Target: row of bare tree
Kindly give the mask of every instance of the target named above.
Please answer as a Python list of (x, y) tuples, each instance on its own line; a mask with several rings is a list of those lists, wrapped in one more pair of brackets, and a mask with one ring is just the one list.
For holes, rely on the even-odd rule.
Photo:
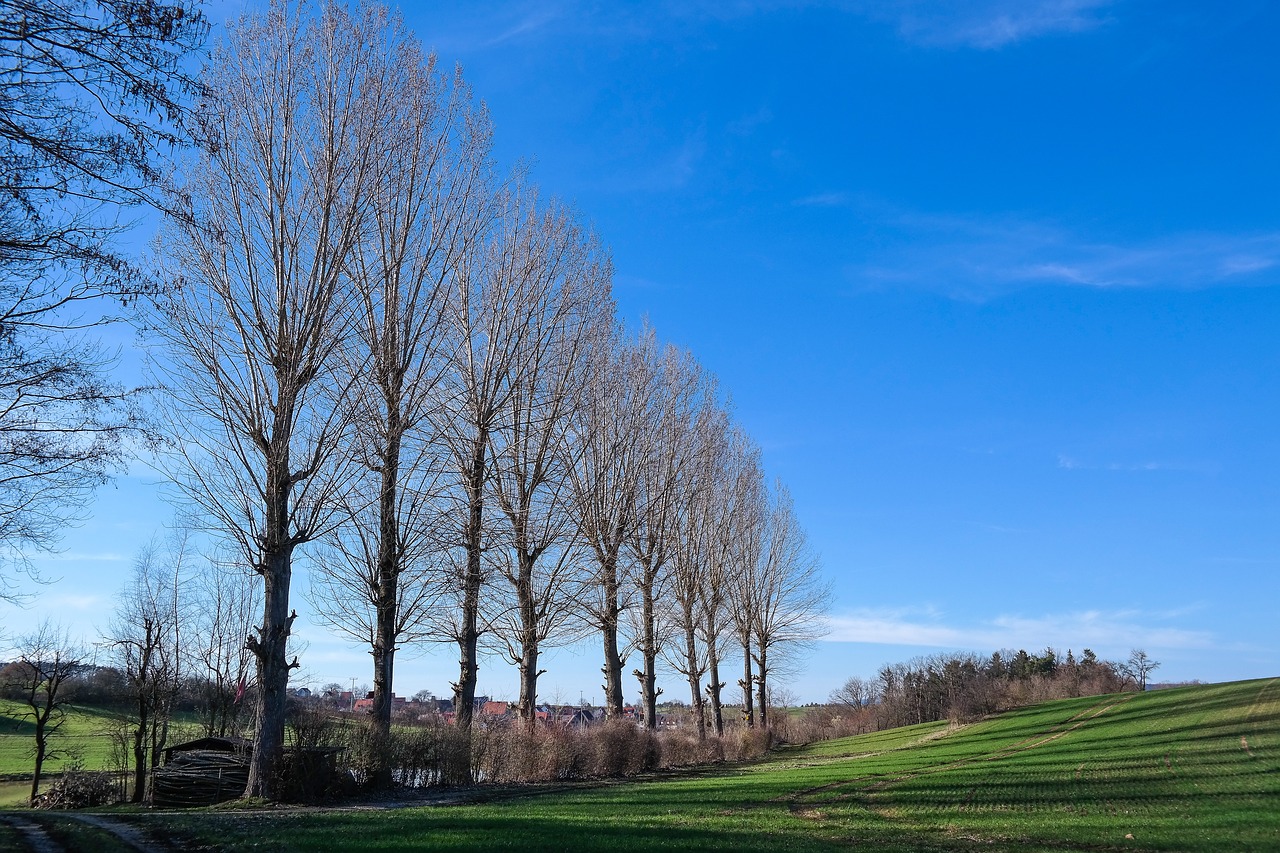
[(532, 725), (542, 651), (597, 630), (603, 643), (606, 710), (621, 715), (626, 652), (638, 651), (645, 720), (655, 724), (656, 670), (663, 659), (687, 678), (692, 702), (722, 731), (720, 663), (740, 654), (748, 722), (764, 721), (768, 681), (778, 651), (811, 637), (827, 594), (785, 488), (767, 486), (756, 447), (732, 422), (712, 380), (687, 353), (660, 344), (650, 329), (628, 336), (614, 318), (608, 253), (570, 209), (541, 195), (520, 174), (501, 176), (493, 163), (491, 122), (458, 73), (442, 72), (396, 18), (377, 5), (299, 10), (277, 1), (265, 14), (243, 18), (212, 51), (199, 120), (211, 144), (178, 180), (159, 262), (167, 286), (154, 302), (148, 330), (164, 344), (155, 362), (175, 454), (172, 477), (263, 581), (264, 619), (247, 643), (258, 664), (255, 749), (247, 795), (270, 797), (283, 741), (287, 682), (293, 563), (303, 545), (314, 566), (316, 607), (328, 621), (373, 652), (374, 726), (389, 730), (395, 652), (403, 644), (427, 640), (456, 642), (461, 670), (454, 686), (458, 726), (470, 727), (480, 657), (488, 644), (520, 668), (520, 712)]

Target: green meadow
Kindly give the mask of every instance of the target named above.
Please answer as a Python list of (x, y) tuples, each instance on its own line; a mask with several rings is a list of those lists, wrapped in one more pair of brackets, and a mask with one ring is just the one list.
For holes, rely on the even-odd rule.
[[(106, 769), (111, 766), (113, 749), (110, 733), (118, 728), (121, 718), (118, 713), (85, 706), (69, 706), (65, 721), (50, 741), (50, 748), (56, 755), (45, 762), (45, 772), (60, 772), (67, 763), (78, 757), (86, 770)], [(30, 774), (33, 766), (34, 722), (20, 717), (24, 706), (16, 702), (0, 699), (0, 775)]]
[(552, 793), (503, 794), (486, 803), (379, 810), (215, 812), (128, 815), (157, 837), (206, 850), (251, 851), (713, 850), (820, 851), (844, 849), (1029, 851), (1098, 850), (1237, 851), (1280, 850), (1280, 678), (1050, 702), (964, 726), (924, 725), (784, 750), (764, 761), (665, 778), (605, 784)]

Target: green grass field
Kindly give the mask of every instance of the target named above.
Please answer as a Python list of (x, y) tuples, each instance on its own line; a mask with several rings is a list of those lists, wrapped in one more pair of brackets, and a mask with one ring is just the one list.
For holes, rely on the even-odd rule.
[(875, 850), (1280, 850), (1280, 679), (1047, 703), (968, 726), (926, 725), (784, 751), (767, 762), (673, 779), (608, 785), (567, 793), (523, 797), (481, 805), (360, 812), (161, 817), (170, 832), (233, 851), (552, 850), (782, 850), (794, 852), (856, 848)]
[(1047, 851), (1079, 850), (1280, 851), (1280, 678), (1046, 703), (967, 726), (925, 725), (783, 751), (766, 761), (672, 778), (595, 786), (561, 793), (508, 797), (483, 804), (372, 811), (153, 814), (135, 816), (154, 832), (188, 847), (230, 851), (585, 850), (760, 850), (797, 852), (834, 850)]
[[(116, 728), (120, 719), (118, 714), (94, 708), (71, 706), (66, 720), (51, 742), (51, 747), (62, 756), (45, 762), (45, 770), (51, 772), (59, 772), (74, 754), (82, 757), (85, 769), (106, 769), (111, 765), (112, 749), (108, 732)], [(24, 706), (12, 701), (0, 700), (0, 775), (30, 774), (33, 766), (34, 724), (29, 720), (20, 719), (20, 713)]]

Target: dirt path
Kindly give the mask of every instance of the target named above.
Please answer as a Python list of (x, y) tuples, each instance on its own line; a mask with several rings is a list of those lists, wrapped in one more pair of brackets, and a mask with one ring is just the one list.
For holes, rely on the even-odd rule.
[[(174, 853), (174, 848), (167, 844), (156, 841), (142, 827), (130, 822), (95, 814), (88, 814), (70, 811), (42, 814), (44, 819), (72, 820), (85, 824), (113, 836), (125, 847), (137, 853)], [(32, 853), (82, 853), (78, 850), (72, 850), (51, 836), (41, 818), (10, 812), (0, 814), (0, 822), (7, 824), (17, 830)]]
[(14, 828), (22, 837), (24, 841), (33, 853), (65, 853), (64, 848), (50, 837), (44, 828), (38, 824), (17, 815), (9, 813), (10, 814), (0, 814), (0, 821)]
[(113, 835), (126, 846), (140, 853), (172, 853), (172, 847), (158, 843), (153, 839), (140, 827), (132, 823), (102, 816), (68, 811), (59, 813), (59, 817), (65, 817), (79, 821)]

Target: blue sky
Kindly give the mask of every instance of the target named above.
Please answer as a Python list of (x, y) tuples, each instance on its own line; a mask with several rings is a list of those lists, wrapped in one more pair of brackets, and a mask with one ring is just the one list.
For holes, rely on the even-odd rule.
[[(461, 62), (476, 93), (491, 107), (502, 162), (527, 161), (544, 190), (572, 201), (614, 249), (617, 302), (630, 323), (647, 316), (662, 336), (693, 351), (732, 396), (738, 418), (763, 447), (769, 474), (785, 480), (836, 591), (829, 629), (792, 682), (799, 698), (819, 701), (849, 675), (872, 675), (881, 664), (939, 650), (1068, 647), (1118, 659), (1140, 646), (1163, 664), (1155, 679), (1222, 681), (1280, 673), (1280, 342), (1280, 66), (1274, 50), (1280, 7), (1270, 3), (1110, 2), (745, 2), (405, 4), (406, 20), (445, 63)], [(64, 580), (45, 589), (35, 605), (99, 628), (140, 544), (169, 518), (142, 468), (102, 492), (86, 525), (68, 533), (64, 554), (41, 565)], [(330, 638), (303, 615), (306, 672), (316, 681), (369, 681), (368, 655)], [(595, 644), (553, 655), (543, 693), (601, 698)], [(397, 692), (444, 691), (457, 672), (450, 648), (400, 664)], [(495, 659), (481, 672), (480, 691), (514, 697), (515, 675)], [(5, 614), (19, 628), (35, 610)]]

